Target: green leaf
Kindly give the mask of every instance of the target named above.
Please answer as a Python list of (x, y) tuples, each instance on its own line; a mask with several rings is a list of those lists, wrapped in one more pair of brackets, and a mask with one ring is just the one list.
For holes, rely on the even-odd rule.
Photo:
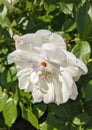
[(2, 94), (2, 87), (0, 87), (0, 97)]
[(2, 111), (5, 105), (8, 98), (8, 95), (6, 93), (2, 93), (2, 95), (0, 97), (0, 113)]
[(47, 130), (48, 129), (48, 125), (46, 121), (40, 124), (40, 130)]
[(87, 102), (91, 100), (92, 100), (92, 81), (91, 79), (85, 89), (85, 93), (86, 101)]
[(20, 102), (19, 104), (21, 108), (22, 112), (22, 117), (26, 120), (30, 122), (34, 127), (38, 129), (39, 127), (38, 120), (35, 115), (34, 115), (30, 109), (25, 108), (23, 104)]
[(78, 126), (83, 125), (84, 125), (88, 122), (90, 118), (89, 117), (86, 113), (83, 113), (74, 118), (73, 123), (76, 125), (80, 125)]
[(82, 40), (88, 40), (88, 41), (92, 40), (92, 7), (91, 2), (87, 2), (83, 4), (84, 5), (80, 7), (77, 14), (76, 18), (77, 28), (79, 32), (79, 35)]
[(54, 11), (56, 9), (56, 5), (52, 4), (47, 4), (45, 1), (44, 3), (44, 7), (47, 12), (48, 15), (49, 13)]
[(6, 69), (1, 73), (0, 74), (0, 82), (3, 87), (7, 86), (7, 70)]
[(1, 2), (0, 4), (0, 12), (2, 12), (4, 7), (4, 6)]
[(5, 120), (5, 124), (9, 126), (9, 127), (13, 124), (17, 117), (17, 109), (15, 100), (13, 98), (9, 98), (7, 101), (3, 110), (3, 115)]
[(63, 104), (63, 106), (61, 105), (58, 106), (54, 104), (49, 104), (49, 108), (51, 112), (52, 111), (57, 117), (64, 119), (66, 119), (68, 115), (66, 108)]
[(48, 15), (47, 14), (43, 16), (40, 16), (37, 18), (45, 22), (49, 22), (47, 23), (51, 22), (51, 21), (53, 17), (54, 16)]
[(83, 5), (86, 1), (87, 0), (81, 0), (81, 1)]
[(7, 9), (5, 5), (4, 4), (2, 12), (0, 12), (0, 23), (4, 22), (4, 21), (6, 18), (7, 13)]
[(85, 41), (78, 41), (77, 43), (72, 50), (72, 51), (76, 56), (77, 57), (83, 61), (85, 63), (87, 63), (90, 56), (91, 51), (89, 43)]
[(39, 103), (35, 105), (33, 111), (35, 113), (36, 117), (40, 118), (45, 112), (47, 108), (47, 105), (43, 103)]
[(74, 14), (72, 13), (73, 9), (73, 3), (69, 3), (69, 4), (62, 2), (59, 3), (61, 9), (63, 13), (68, 14)]
[[(92, 59), (89, 59), (88, 66), (88, 74), (92, 74)], [(91, 60), (91, 61), (90, 62), (90, 60)]]
[(76, 24), (74, 20), (72, 19), (68, 19), (64, 24), (62, 28), (62, 29), (64, 32), (68, 32), (72, 31), (76, 28)]
[(56, 116), (53, 115), (55, 114), (49, 113), (47, 117), (48, 130), (58, 130), (62, 129), (63, 125), (64, 125), (62, 120), (59, 120), (61, 119), (56, 117)]

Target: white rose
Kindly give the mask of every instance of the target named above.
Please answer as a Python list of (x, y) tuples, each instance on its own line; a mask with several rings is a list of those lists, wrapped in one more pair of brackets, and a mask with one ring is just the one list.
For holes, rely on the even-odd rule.
[(42, 102), (49, 103), (54, 102), (58, 105), (67, 102), (69, 98), (75, 100), (78, 94), (77, 89), (75, 82), (75, 81), (79, 79), (82, 74), (86, 74), (87, 72), (87, 68), (85, 64), (77, 58), (70, 52), (69, 53), (66, 49), (66, 45), (63, 38), (59, 35), (55, 33), (51, 33), (50, 31), (46, 30), (40, 30), (35, 33), (29, 34), (28, 34), (21, 36), (15, 35), (14, 37), (16, 49), (15, 51), (11, 53), (11, 56), (14, 62), (16, 63), (18, 72), (17, 74), (19, 81), (19, 88), (24, 90), (28, 92), (31, 91), (33, 96), (34, 102), (39, 102), (44, 101)]

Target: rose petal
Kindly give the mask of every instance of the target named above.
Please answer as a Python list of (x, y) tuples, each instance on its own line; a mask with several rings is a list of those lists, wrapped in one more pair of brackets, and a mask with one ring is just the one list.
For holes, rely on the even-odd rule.
[(65, 69), (71, 74), (75, 81), (77, 81), (80, 77), (81, 75), (86, 74), (88, 70), (86, 66), (80, 59), (76, 58), (73, 54), (69, 52), (64, 50), (65, 53), (67, 58), (67, 67)]
[(50, 43), (54, 43), (60, 47), (60, 49), (66, 49), (66, 43), (65, 43), (63, 38), (58, 34), (54, 33), (53, 32), (50, 36), (49, 41)]
[(16, 49), (25, 50), (30, 52), (32, 44), (35, 43), (34, 36), (34, 34), (25, 34), (27, 35), (19, 36), (14, 36), (14, 40), (17, 42), (15, 44), (16, 48)]
[(52, 82), (48, 83), (50, 82), (47, 82), (48, 89), (47, 93), (44, 94), (43, 92), (43, 100), (45, 104), (46, 102), (46, 104), (54, 102), (54, 95), (55, 97), (54, 92), (54, 86)]
[(43, 44), (42, 48), (46, 51), (50, 59), (56, 62), (57, 63), (59, 63), (63, 65), (64, 67), (66, 64), (66, 56), (64, 52), (62, 51), (64, 50), (62, 50), (54, 44), (52, 43), (47, 43)]
[(32, 71), (31, 69), (24, 69), (20, 71), (19, 71), (17, 75), (19, 80), (19, 87), (21, 90), (25, 89), (23, 90), (30, 92), (28, 91), (32, 91), (33, 87), (33, 86), (30, 81), (30, 75)]
[[(73, 92), (74, 89), (72, 88), (76, 86), (72, 86), (75, 85), (73, 80), (71, 76), (68, 72), (64, 70), (64, 71), (61, 72), (62, 77), (61, 75), (59, 78), (62, 83), (62, 91), (63, 103), (67, 101), (70, 97)], [(76, 97), (78, 95), (75, 95), (75, 99)]]
[(34, 55), (33, 54), (26, 51), (21, 50), (17, 50), (13, 52), (12, 52), (10, 56), (12, 59), (17, 65), (18, 66), (22, 68), (33, 68), (35, 70), (39, 70), (40, 68), (39, 64), (36, 59), (37, 55), (34, 59)]
[(32, 83), (37, 83), (39, 79), (39, 75), (35, 72), (32, 72), (30, 76), (30, 79)]
[(38, 30), (35, 34), (35, 44), (33, 45), (40, 47), (43, 45), (41, 44), (48, 42), (49, 38), (49, 37), (51, 34), (51, 32), (47, 30), (41, 29), (42, 30)]
[(35, 86), (32, 92), (32, 95), (34, 100), (32, 101), (37, 102), (41, 102), (42, 100), (42, 94), (40, 90), (39, 86)]

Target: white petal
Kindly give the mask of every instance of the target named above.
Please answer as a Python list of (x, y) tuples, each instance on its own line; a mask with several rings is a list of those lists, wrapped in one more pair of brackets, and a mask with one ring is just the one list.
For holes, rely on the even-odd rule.
[(30, 81), (30, 78), (29, 78), (32, 70), (30, 69), (25, 69), (20, 71), (19, 71), (17, 75), (19, 80), (19, 87), (22, 91), (24, 88), (24, 90), (29, 92), (32, 91), (33, 87), (33, 86)]
[[(19, 36), (15, 37), (14, 35), (15, 42), (17, 43), (15, 43), (16, 49), (25, 50), (30, 52), (31, 48), (31, 46), (34, 42), (34, 34), (28, 34), (21, 36), (17, 37)], [(20, 39), (19, 40), (19, 38), (20, 38)]]
[(33, 83), (37, 83), (39, 79), (39, 75), (35, 72), (32, 72), (30, 78), (31, 82)]
[(43, 43), (49, 42), (48, 41), (49, 37), (51, 34), (51, 32), (47, 30), (41, 29), (43, 30), (38, 30), (35, 34), (35, 46), (40, 46), (41, 47)]
[(34, 57), (34, 56), (31, 52), (31, 55), (29, 52), (21, 50), (17, 50), (13, 52), (12, 52), (10, 56), (16, 64), (18, 66), (21, 68), (33, 68), (35, 70), (39, 70), (40, 68), (39, 64), (36, 59), (36, 57)]
[(63, 103), (65, 103), (70, 97), (73, 92), (73, 86), (74, 82), (70, 74), (66, 71), (62, 71), (61, 74), (63, 76), (60, 76), (60, 80), (62, 83), (62, 91)]
[(82, 74), (86, 74), (88, 71), (87, 66), (79, 59), (77, 59), (77, 64), (76, 65), (82, 70)]
[(86, 65), (80, 60), (77, 58), (70, 52), (64, 50), (65, 53), (67, 58), (67, 67), (65, 69), (71, 74), (75, 81), (77, 81), (80, 77), (82, 74), (86, 74), (88, 70), (87, 69)]
[(32, 93), (33, 95), (34, 100), (38, 102), (41, 100), (43, 100), (43, 102), (47, 104), (48, 103), (54, 102), (54, 86), (52, 82), (48, 82), (45, 80), (40, 80), (39, 83), (39, 87), (36, 87), (34, 88)]
[(50, 43), (46, 43), (42, 45), (42, 47), (47, 53), (49, 57), (50, 59), (51, 57), (51, 60), (61, 64), (64, 66), (66, 65), (66, 56), (64, 52), (63, 53), (63, 49), (62, 51), (59, 47), (58, 48), (56, 44)]
[(38, 47), (33, 47), (32, 49), (39, 54), (42, 58), (47, 59), (48, 59), (48, 57), (46, 53), (42, 48)]
[(77, 59), (76, 59), (75, 55), (68, 51), (64, 50), (63, 51), (65, 54), (67, 59), (66, 59), (68, 63), (66, 64), (71, 65), (76, 65), (76, 63)]
[(21, 39), (25, 45), (26, 42), (27, 45), (30, 44), (34, 43), (34, 39), (35, 33), (31, 33), (33, 34), (26, 34), (22, 36), (21, 35)]
[(78, 81), (81, 75), (82, 75), (81, 71), (78, 67), (74, 66), (68, 66), (64, 69), (69, 72), (75, 81)]
[(57, 75), (53, 77), (54, 91), (55, 95), (54, 96), (54, 102), (58, 105), (63, 103), (62, 90), (62, 83), (59, 79), (58, 75)]
[(40, 90), (39, 86), (35, 86), (32, 92), (32, 97), (33, 95), (34, 102), (41, 102), (42, 100), (42, 92)]
[(63, 38), (59, 35), (55, 33), (52, 33), (52, 35), (50, 35), (49, 41), (50, 43), (54, 43), (60, 47), (60, 49), (66, 49), (66, 43), (65, 43)]
[(30, 57), (30, 53), (26, 51), (20, 50), (19, 49), (14, 51), (10, 54), (10, 56), (14, 61), (21, 60), (19, 59), (24, 60), (25, 60), (29, 58)]
[(78, 92), (77, 87), (75, 83), (73, 83), (72, 88), (72, 92), (70, 96), (70, 99), (75, 100), (77, 98)]
[(45, 104), (46, 102), (46, 104), (54, 102), (54, 95), (55, 97), (54, 92), (54, 86), (52, 82), (48, 83), (47, 81), (48, 90), (47, 93), (44, 94), (43, 92), (43, 100)]
[(18, 72), (17, 75), (19, 77), (26, 73), (28, 73), (30, 75), (33, 70), (34, 69), (28, 68), (24, 69), (23, 69)]

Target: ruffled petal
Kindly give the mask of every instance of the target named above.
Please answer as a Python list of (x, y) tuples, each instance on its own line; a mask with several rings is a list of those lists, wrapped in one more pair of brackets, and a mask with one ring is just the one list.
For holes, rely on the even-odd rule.
[(32, 72), (30, 76), (30, 81), (33, 83), (37, 83), (39, 79), (39, 76), (36, 72)]
[(40, 68), (39, 64), (36, 59), (37, 57), (38, 56), (34, 57), (34, 55), (29, 53), (29, 52), (21, 50), (17, 50), (13, 52), (12, 52), (10, 56), (12, 59), (16, 64), (18, 66), (21, 68), (33, 68), (35, 70), (39, 70)]
[(70, 96), (70, 99), (75, 100), (77, 98), (78, 92), (77, 87), (75, 83), (75, 81), (72, 86), (72, 92)]
[(33, 87), (33, 85), (30, 81), (30, 75), (32, 71), (32, 69), (24, 69), (20, 71), (17, 73), (17, 74), (19, 81), (19, 88), (22, 90), (24, 90), (28, 92), (32, 91)]
[(36, 43), (35, 42), (34, 37), (35, 34), (31, 33), (33, 34), (28, 34), (21, 36), (16, 35), (13, 37), (15, 41), (15, 43), (16, 49), (25, 50), (30, 52), (32, 44)]
[(40, 90), (39, 86), (35, 86), (32, 92), (32, 95), (34, 103), (37, 102), (35, 103), (40, 102), (42, 101), (42, 92)]
[(52, 33), (48, 30), (40, 29), (42, 30), (38, 30), (35, 34), (35, 44), (34, 45), (39, 47), (43, 46), (41, 45), (45, 43), (48, 42), (49, 38), (49, 37), (51, 34)]
[(86, 74), (88, 70), (85, 64), (79, 59), (74, 56), (76, 55), (74, 55), (70, 52), (64, 50), (65, 55), (66, 53), (67, 61), (67, 67), (65, 68), (66, 70), (67, 71), (71, 74), (75, 81), (77, 81), (80, 77), (81, 75)]
[(33, 47), (32, 50), (39, 54), (41, 58), (48, 59), (49, 59), (45, 51), (46, 50), (41, 49), (43, 48), (37, 47)]
[(54, 102), (54, 97), (55, 99), (54, 95), (55, 97), (54, 90), (54, 85), (51, 81), (50, 84), (48, 81), (47, 83), (48, 89), (47, 93), (43, 93), (43, 100), (45, 104), (46, 102), (46, 104)]
[(54, 95), (55, 93), (54, 97), (54, 101), (57, 105), (62, 104), (63, 104), (62, 90), (62, 83), (59, 79), (58, 75), (56, 75), (53, 77), (54, 91)]
[(63, 49), (62, 51), (59, 47), (58, 48), (56, 44), (52, 43), (46, 43), (42, 45), (42, 48), (46, 51), (48, 55), (50, 60), (54, 61), (63, 65), (64, 67), (66, 64), (66, 56), (64, 52), (63, 53)]
[(32, 94), (33, 96), (34, 102), (37, 102), (42, 101), (47, 104), (50, 103), (54, 102), (54, 86), (52, 82), (40, 81), (38, 82), (40, 82), (39, 87), (37, 85), (33, 90)]
[(82, 70), (82, 74), (86, 74), (88, 72), (88, 68), (87, 67), (81, 60), (77, 58), (77, 62), (76, 65)]
[(66, 43), (65, 43), (63, 38), (58, 34), (54, 33), (52, 33), (49, 38), (49, 42), (51, 43), (55, 43), (58, 47), (59, 46), (60, 49), (66, 49)]
[(74, 87), (78, 88), (77, 87), (74, 82), (71, 76), (67, 71), (63, 70), (62, 72), (61, 70), (61, 74), (59, 78), (59, 79), (62, 83), (62, 91), (63, 103), (67, 102), (67, 100), (71, 97), (73, 93), (76, 93), (75, 98), (77, 97), (77, 93), (73, 91), (76, 89), (73, 89), (73, 87), (76, 88)]

